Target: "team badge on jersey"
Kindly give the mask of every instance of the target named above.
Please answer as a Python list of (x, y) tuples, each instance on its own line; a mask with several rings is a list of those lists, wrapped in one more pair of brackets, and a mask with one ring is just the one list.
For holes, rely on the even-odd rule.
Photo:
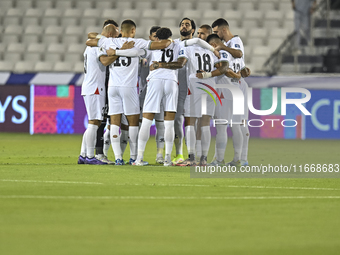
[(240, 48), (240, 45), (239, 44), (235, 44), (235, 48)]

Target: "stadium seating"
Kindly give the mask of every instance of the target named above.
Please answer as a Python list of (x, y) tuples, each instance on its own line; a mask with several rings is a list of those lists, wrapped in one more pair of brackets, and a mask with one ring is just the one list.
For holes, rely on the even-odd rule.
[[(289, 32), (293, 31), (294, 23), (290, 0), (252, 0), (188, 1), (173, 0), (169, 1), (143, 0), (120, 0), (114, 1), (102, 0), (3, 0), (0, 3), (0, 29), (1, 35), (0, 60), (9, 59), (10, 54), (5, 52), (8, 45), (18, 43), (27, 50), (27, 55), (17, 51), (13, 56), (16, 60), (20, 59), (17, 66), (15, 61), (6, 67), (0, 66), (0, 70), (8, 70), (8, 66), (12, 66), (17, 70), (23, 71), (25, 67), (31, 71), (39, 70), (50, 71), (55, 69), (62, 70), (63, 64), (56, 65), (54, 61), (70, 62), (70, 70), (82, 70), (82, 56), (88, 32), (101, 32), (102, 24), (105, 19), (115, 19), (118, 23), (125, 19), (133, 19), (137, 25), (136, 36), (148, 39), (150, 27), (154, 25), (166, 26), (172, 29), (173, 38), (180, 37), (178, 23), (184, 16), (195, 20), (197, 27), (203, 24), (211, 24), (217, 17), (223, 17), (227, 19), (233, 34), (238, 34), (243, 40), (247, 57), (246, 62), (250, 62), (253, 58), (253, 51), (257, 60), (270, 56), (270, 51), (275, 50), (285, 38)], [(267, 52), (261, 52), (254, 49), (259, 46), (267, 46)], [(37, 62), (32, 66), (26, 66), (27, 62)], [(48, 63), (44, 68), (41, 63)]]

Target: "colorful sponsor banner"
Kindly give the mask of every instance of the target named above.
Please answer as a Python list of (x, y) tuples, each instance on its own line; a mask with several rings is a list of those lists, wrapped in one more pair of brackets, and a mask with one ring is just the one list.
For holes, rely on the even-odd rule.
[(74, 134), (74, 127), (73, 129), (74, 122), (74, 86), (69, 86), (34, 86), (34, 133), (43, 133)]
[(30, 128), (30, 101), (31, 103), (30, 94), (30, 86), (0, 86), (0, 132), (29, 132)]
[(340, 139), (340, 91), (320, 90), (311, 90), (311, 100), (306, 103), (306, 107), (309, 112), (310, 110), (311, 116), (305, 116), (305, 139), (322, 139), (326, 138), (333, 139)]

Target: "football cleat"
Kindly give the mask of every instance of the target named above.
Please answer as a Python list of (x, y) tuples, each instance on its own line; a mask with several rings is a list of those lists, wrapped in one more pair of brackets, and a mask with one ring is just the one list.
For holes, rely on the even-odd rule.
[(139, 166), (144, 166), (144, 162), (142, 161), (136, 160), (130, 165)]
[(176, 164), (180, 163), (184, 161), (184, 158), (182, 154), (178, 154), (173, 160), (172, 162), (175, 164)]
[(220, 161), (219, 161), (216, 159), (214, 160), (210, 163), (209, 162), (208, 166), (225, 166), (225, 161), (224, 160)]
[(232, 161), (227, 163), (227, 165), (239, 167), (241, 166), (241, 164), (240, 160), (236, 161)]
[(164, 162), (164, 166), (173, 166), (173, 161), (172, 163), (170, 155), (166, 155), (165, 158)]
[(194, 154), (190, 154), (188, 159), (185, 160), (180, 163), (177, 163), (176, 166), (196, 166), (196, 162)]
[(158, 164), (163, 164), (164, 163), (164, 159), (162, 155), (158, 155), (157, 153), (156, 162)]
[(202, 154), (199, 165), (202, 166), (207, 166), (207, 156), (203, 156)]
[(135, 160), (131, 158), (130, 159), (128, 164), (133, 165), (133, 163), (137, 160)]
[(97, 155), (95, 157), (99, 160), (106, 163), (110, 165), (114, 165), (115, 163), (112, 161), (108, 160), (107, 156), (105, 156), (105, 155), (101, 157)]
[(103, 162), (100, 160), (96, 158), (95, 157), (91, 158), (86, 157), (85, 160), (85, 164), (96, 165), (107, 165), (107, 163)]
[(117, 159), (116, 158), (115, 163), (116, 166), (120, 165), (124, 165), (124, 163), (123, 159)]
[(78, 159), (78, 164), (85, 164), (85, 157), (84, 157), (80, 155)]
[(244, 160), (240, 160), (241, 164), (241, 166), (248, 166), (249, 165), (248, 161)]

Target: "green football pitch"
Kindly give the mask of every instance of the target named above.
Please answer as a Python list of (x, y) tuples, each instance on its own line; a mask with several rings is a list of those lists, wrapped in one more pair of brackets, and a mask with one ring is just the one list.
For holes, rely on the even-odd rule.
[[(81, 135), (35, 135), (0, 133), (0, 255), (20, 254), (31, 255), (124, 254), (248, 254), (340, 254), (340, 179), (334, 178), (190, 178), (190, 169), (185, 167), (165, 167), (152, 165), (144, 167), (122, 166), (93, 166), (76, 164), (80, 149)], [(323, 140), (279, 140), (251, 139), (249, 147), (249, 163), (253, 165), (268, 164), (340, 164), (339, 141)], [(152, 138), (148, 143), (145, 158), (153, 165), (155, 156), (155, 143)], [(231, 140), (227, 150), (228, 159), (232, 158)], [(129, 148), (124, 155), (127, 160)], [(108, 158), (114, 159), (111, 151)]]

